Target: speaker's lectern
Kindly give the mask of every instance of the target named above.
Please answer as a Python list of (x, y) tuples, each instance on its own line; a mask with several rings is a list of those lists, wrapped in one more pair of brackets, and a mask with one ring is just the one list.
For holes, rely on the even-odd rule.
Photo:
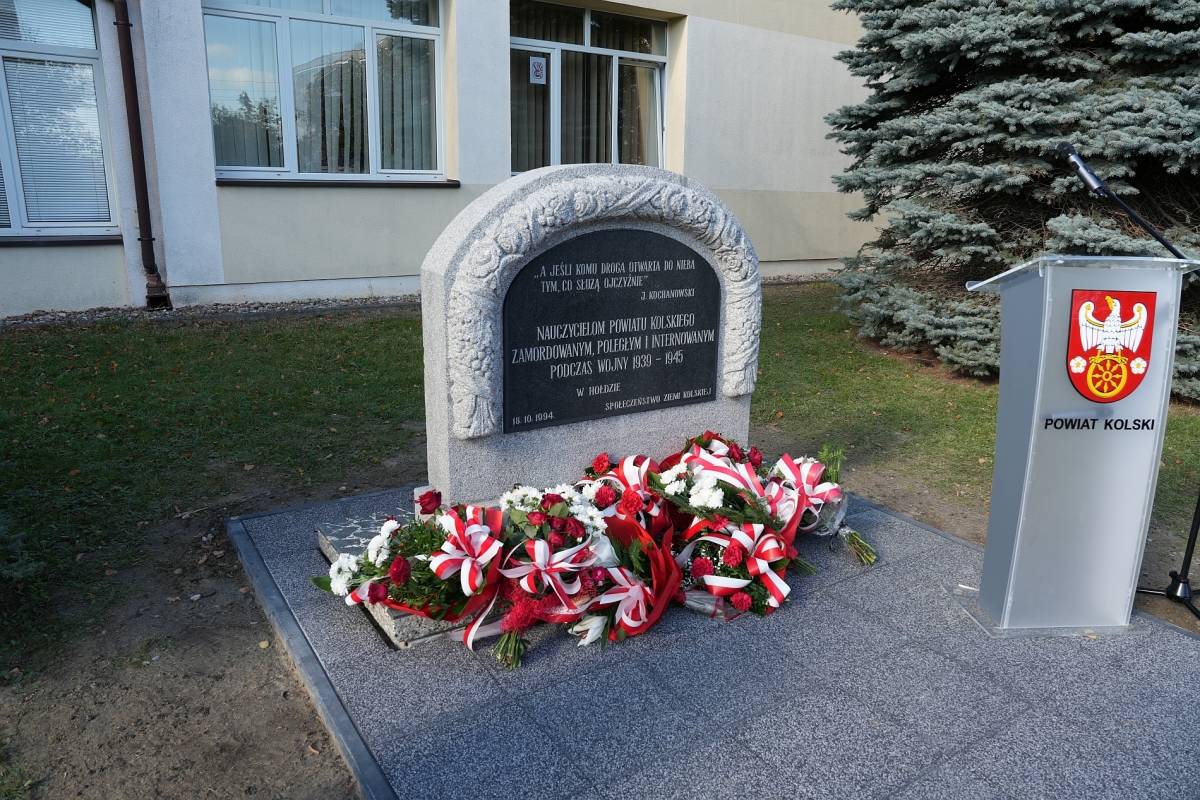
[(1116, 632), (1128, 626), (1154, 496), (1167, 413), (1183, 274), (1200, 267), (1200, 262), (1130, 257), (1043, 257), (983, 282), (968, 284), (970, 291), (999, 290), (1002, 310), (1000, 394), (989, 524), (981, 584), (974, 602), (959, 602), (993, 636)]

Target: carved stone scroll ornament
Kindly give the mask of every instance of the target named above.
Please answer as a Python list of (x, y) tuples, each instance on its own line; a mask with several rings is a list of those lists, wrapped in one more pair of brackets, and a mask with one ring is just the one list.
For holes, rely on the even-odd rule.
[(485, 438), (500, 430), (502, 396), (501, 323), (504, 294), (518, 270), (549, 240), (562, 238), (568, 229), (629, 220), (666, 225), (684, 233), (710, 249), (723, 279), (725, 298), (722, 391), (728, 398), (752, 394), (756, 381), (761, 316), (758, 262), (753, 246), (733, 214), (714, 195), (680, 184), (678, 176), (659, 170), (641, 170), (616, 176), (568, 176), (513, 200), (498, 220), (482, 223), (454, 278), (450, 295), (447, 325), (453, 433), (459, 439)]

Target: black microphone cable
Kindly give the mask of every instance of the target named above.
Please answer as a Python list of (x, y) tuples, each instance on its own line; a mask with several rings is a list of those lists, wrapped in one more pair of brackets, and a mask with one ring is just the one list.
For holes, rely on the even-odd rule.
[(1100, 180), (1090, 169), (1069, 141), (1062, 141), (1056, 147), (1057, 154), (1074, 169), (1081, 182), (1101, 197), (1109, 200), (1118, 206), (1148, 232), (1175, 257), (1182, 260), (1187, 260), (1186, 256), (1163, 237), (1158, 231), (1130, 206), (1113, 192), (1104, 181)]

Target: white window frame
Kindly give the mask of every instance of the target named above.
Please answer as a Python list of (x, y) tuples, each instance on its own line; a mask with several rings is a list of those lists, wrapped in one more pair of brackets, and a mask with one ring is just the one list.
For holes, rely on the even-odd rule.
[[(324, 13), (285, 10), (222, 0), (204, 0), (202, 14), (275, 23), (276, 59), (278, 68), (284, 168), (216, 165), (216, 178), (311, 181), (380, 183), (423, 181), (445, 181), (445, 143), (443, 71), (444, 56), (442, 28), (332, 15), (329, 0), (324, 0)], [(298, 171), (294, 101), (294, 82), (292, 78), (290, 24), (292, 19), (354, 26), (364, 29), (367, 82), (368, 173), (307, 173)], [(376, 42), (379, 33), (433, 41), (433, 68), (434, 72), (436, 165), (432, 170), (383, 170), (379, 125), (378, 67)], [(444, 20), (439, 0), (438, 20)]]
[[(537, 39), (510, 37), (510, 49), (546, 53), (550, 58), (551, 131), (550, 166), (561, 165), (561, 52), (572, 51), (611, 56), (613, 60), (610, 92), (612, 103), (610, 111), (611, 123), (610, 144), (613, 164), (619, 163), (618, 118), (619, 99), (618, 90), (619, 67), (623, 62), (639, 66), (656, 66), (657, 95), (659, 118), (658, 142), (659, 164), (650, 166), (664, 167), (666, 159), (665, 149), (666, 137), (666, 70), (669, 54), (669, 38), (665, 42), (667, 53), (663, 55), (648, 54), (591, 46), (591, 8), (547, 0), (551, 4), (583, 9), (584, 44), (580, 45)], [(631, 17), (664, 24), (665, 20), (614, 12), (618, 16)], [(611, 13), (597, 8), (602, 13)], [(521, 174), (513, 170), (512, 175)]]
[[(99, 34), (94, 5), (91, 9), (93, 30), (97, 40), (97, 49), (83, 48), (0, 39), (0, 123), (4, 129), (0, 140), (0, 165), (3, 169), (3, 186), (8, 206), (11, 228), (0, 228), (0, 237), (121, 235), (112, 153), (104, 76), (99, 48)], [(29, 222), (20, 170), (6, 74), (1, 61), (12, 58), (91, 65), (97, 104), (97, 112), (110, 220), (99, 222)]]

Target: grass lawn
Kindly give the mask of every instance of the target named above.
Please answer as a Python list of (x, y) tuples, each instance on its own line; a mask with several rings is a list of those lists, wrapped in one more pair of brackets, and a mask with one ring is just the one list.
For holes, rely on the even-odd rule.
[(0, 536), (0, 618), (0, 665), (27, 664), (31, 655), (49, 655), (68, 630), (58, 611), (67, 592), (87, 616), (116, 599), (121, 588), (103, 580), (106, 571), (138, 560), (141, 528), (207, 505), (232, 490), (239, 473), (251, 471), (280, 488), (333, 480), (402, 447), (413, 431), (403, 423), (424, 420), (420, 317), (412, 311), (368, 316), (351, 313), (224, 322), (108, 324), (11, 330), (0, 333), (0, 494), (5, 527)]
[[(283, 489), (335, 481), (404, 448), (423, 412), (420, 318), (409, 308), (373, 314), (353, 312), (222, 321), (61, 326), (0, 332), (0, 492), (6, 519), (0, 542), (0, 669), (50, 656), (71, 630), (62, 614), (64, 595), (73, 601), (72, 620), (93, 616), (120, 597), (121, 587), (105, 580), (105, 572), (138, 560), (144, 527), (214, 504), (252, 470), (267, 484)], [(832, 311), (838, 291), (826, 283), (765, 288), (761, 374), (751, 411), (755, 426), (773, 426), (799, 445), (791, 452), (814, 454), (825, 441), (847, 447), (847, 468), (884, 467), (915, 476), (947, 499), (983, 510), (990, 487), (997, 384), (949, 376), (941, 370), (878, 349), (855, 338), (845, 317)], [(1174, 404), (1171, 411), (1155, 514), (1177, 530), (1186, 526), (1197, 488), (1194, 472), (1200, 465), (1200, 409)]]

